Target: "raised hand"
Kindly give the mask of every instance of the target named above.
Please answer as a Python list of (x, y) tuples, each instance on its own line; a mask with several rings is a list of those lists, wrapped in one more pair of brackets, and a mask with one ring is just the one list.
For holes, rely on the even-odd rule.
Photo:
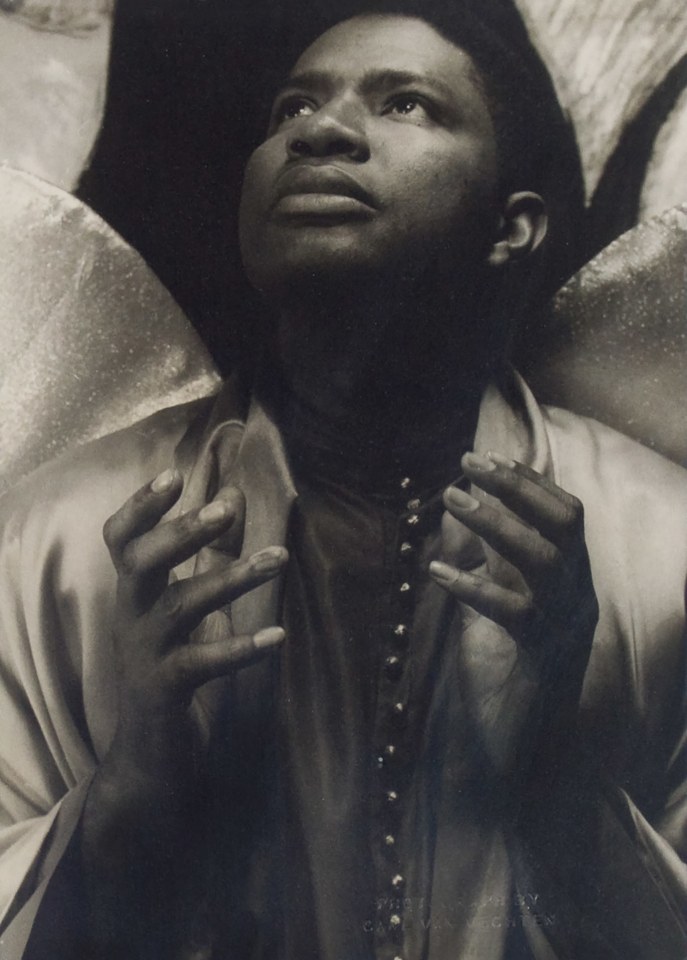
[[(191, 705), (195, 691), (209, 680), (229, 674), (280, 646), (284, 630), (275, 626), (251, 636), (214, 635), (210, 642), (193, 642), (191, 634), (204, 618), (279, 573), (288, 558), (284, 547), (270, 546), (246, 559), (237, 559), (241, 549), (244, 500), (237, 488), (223, 488), (212, 503), (167, 521), (162, 520), (181, 495), (182, 478), (170, 469), (136, 492), (107, 522), (103, 533), (117, 573), (117, 600), (113, 628), (119, 709), (118, 724), (111, 747), (96, 773), (89, 793), (82, 828), (82, 846), (89, 874), (96, 882), (103, 879), (99, 864), (105, 850), (111, 867), (125, 867), (133, 845), (150, 841), (160, 850), (184, 832), (182, 816), (197, 789), (196, 776), (203, 766), (202, 746)], [(211, 569), (182, 580), (170, 576), (174, 568), (220, 538), (232, 540), (232, 548), (220, 569)]]
[(482, 538), (487, 563), (470, 573), (438, 560), (429, 565), (434, 580), (465, 605), (460, 657), (462, 691), (490, 772), (500, 780), (522, 781), (554, 764), (574, 730), (575, 716), (598, 615), (598, 609), (584, 537), (583, 509), (579, 501), (544, 477), (524, 465), (491, 452), (485, 457), (470, 452), (462, 459), (465, 476), (484, 493), (477, 498), (453, 486), (445, 491), (444, 502), (449, 515)]

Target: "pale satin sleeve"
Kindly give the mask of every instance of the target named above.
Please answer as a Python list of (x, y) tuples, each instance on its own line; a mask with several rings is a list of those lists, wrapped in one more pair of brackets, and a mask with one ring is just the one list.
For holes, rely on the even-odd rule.
[(523, 818), (515, 856), (521, 884), (547, 901), (550, 938), (561, 956), (626, 960), (683, 960), (687, 955), (687, 687), (687, 651), (685, 641), (685, 572), (687, 568), (687, 473), (601, 425), (550, 408), (545, 416), (560, 485), (580, 498), (585, 508), (585, 530), (600, 607), (600, 619), (585, 682), (581, 711), (582, 735), (570, 758), (561, 757), (559, 769), (532, 797)]
[(6, 960), (18, 960), (23, 954), (40, 902), (77, 826), (95, 760), (84, 722), (80, 689), (78, 639), (73, 635), (64, 642), (65, 621), (69, 616), (70, 598), (56, 596), (49, 581), (59, 562), (61, 543), (48, 541), (49, 532), (40, 516), (21, 526), (14, 517), (5, 523), (0, 551), (0, 711), (3, 733), (0, 743), (0, 904), (2, 957)]
[[(132, 428), (81, 448), (64, 460), (47, 465), (0, 499), (0, 842), (0, 955), (3, 960), (20, 960), (35, 917), (77, 829), (90, 778), (110, 745), (116, 722), (116, 673), (109, 633), (116, 593), (116, 577), (101, 533), (104, 522), (137, 489), (175, 461), (175, 449), (197, 411), (193, 405), (162, 412)], [(61, 938), (62, 916), (50, 915), (51, 935)]]

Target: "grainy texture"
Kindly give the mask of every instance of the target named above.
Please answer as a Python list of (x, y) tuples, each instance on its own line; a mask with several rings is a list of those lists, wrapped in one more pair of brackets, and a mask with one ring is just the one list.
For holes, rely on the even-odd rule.
[(4, 215), (0, 219), (0, 343), (0, 488), (72, 445), (108, 433), (162, 408), (212, 392), (218, 381), (205, 350), (174, 301), (137, 254), (85, 206), (71, 196), (24, 173), (0, 169), (0, 201)]
[(553, 320), (540, 339), (536, 356), (532, 356), (527, 376), (539, 399), (596, 418), (687, 466), (687, 435), (684, 412), (687, 407), (687, 378), (684, 372), (687, 351), (687, 204), (643, 223), (614, 241), (567, 283), (556, 299)]
[[(110, 16), (115, 0), (0, 0), (0, 36), (0, 157), (72, 190), (93, 144), (101, 116)], [(687, 50), (687, 9), (671, 0), (518, 0), (556, 81), (557, 87), (576, 124), (584, 162), (588, 190), (591, 194), (627, 120), (632, 117), (667, 71)], [(687, 167), (687, 130), (677, 109), (660, 139), (643, 200), (643, 214), (649, 215), (681, 201), (687, 192), (679, 173)], [(79, 42), (58, 33), (45, 34), (46, 30), (81, 36)]]
[(658, 137), (652, 161), (648, 169), (643, 191), (640, 218), (644, 219), (657, 212), (661, 211), (687, 197), (687, 91), (685, 89)]
[(39, 29), (72, 33), (76, 34), (94, 29), (101, 25), (104, 17), (111, 15), (114, 5), (114, 0), (0, 0), (0, 10), (12, 14)]
[[(518, 0), (554, 76), (562, 99), (570, 111), (578, 130), (589, 193), (593, 190), (625, 123), (635, 114), (650, 92), (677, 60), (687, 52), (687, 8), (674, 0)], [(684, 199), (687, 192), (683, 173), (682, 184), (674, 184), (678, 191), (667, 190), (675, 199), (667, 202), (657, 197), (658, 209)], [(683, 171), (687, 166), (687, 142), (680, 144), (684, 161)]]
[(0, 161), (33, 173), (69, 190), (74, 188), (91, 152), (102, 118), (104, 103), (110, 29), (108, 19), (80, 38), (33, 29), (14, 14), (0, 15)]

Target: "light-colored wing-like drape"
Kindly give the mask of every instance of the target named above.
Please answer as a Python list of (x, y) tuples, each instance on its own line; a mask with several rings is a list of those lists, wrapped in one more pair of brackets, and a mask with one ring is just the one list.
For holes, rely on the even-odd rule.
[(0, 171), (0, 455), (0, 490), (44, 461), (81, 442), (112, 432), (161, 408), (212, 393), (219, 381), (211, 360), (184, 314), (141, 257), (84, 204), (65, 192), (30, 175), (2, 167)]
[(683, 464), (687, 464), (687, 204), (646, 222), (621, 236), (582, 269), (558, 294), (550, 327), (543, 330), (536, 358), (526, 373), (539, 399), (598, 419)]

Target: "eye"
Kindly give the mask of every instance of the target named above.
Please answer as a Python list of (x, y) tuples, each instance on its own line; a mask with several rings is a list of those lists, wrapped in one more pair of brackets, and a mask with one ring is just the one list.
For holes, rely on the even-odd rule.
[(416, 122), (423, 122), (433, 119), (433, 112), (426, 98), (414, 93), (401, 93), (394, 96), (387, 101), (382, 112), (383, 115), (401, 117), (408, 117)]
[(315, 112), (315, 107), (313, 103), (306, 98), (301, 96), (289, 96), (277, 101), (272, 112), (271, 123), (271, 127), (277, 127), (287, 121), (310, 115)]

